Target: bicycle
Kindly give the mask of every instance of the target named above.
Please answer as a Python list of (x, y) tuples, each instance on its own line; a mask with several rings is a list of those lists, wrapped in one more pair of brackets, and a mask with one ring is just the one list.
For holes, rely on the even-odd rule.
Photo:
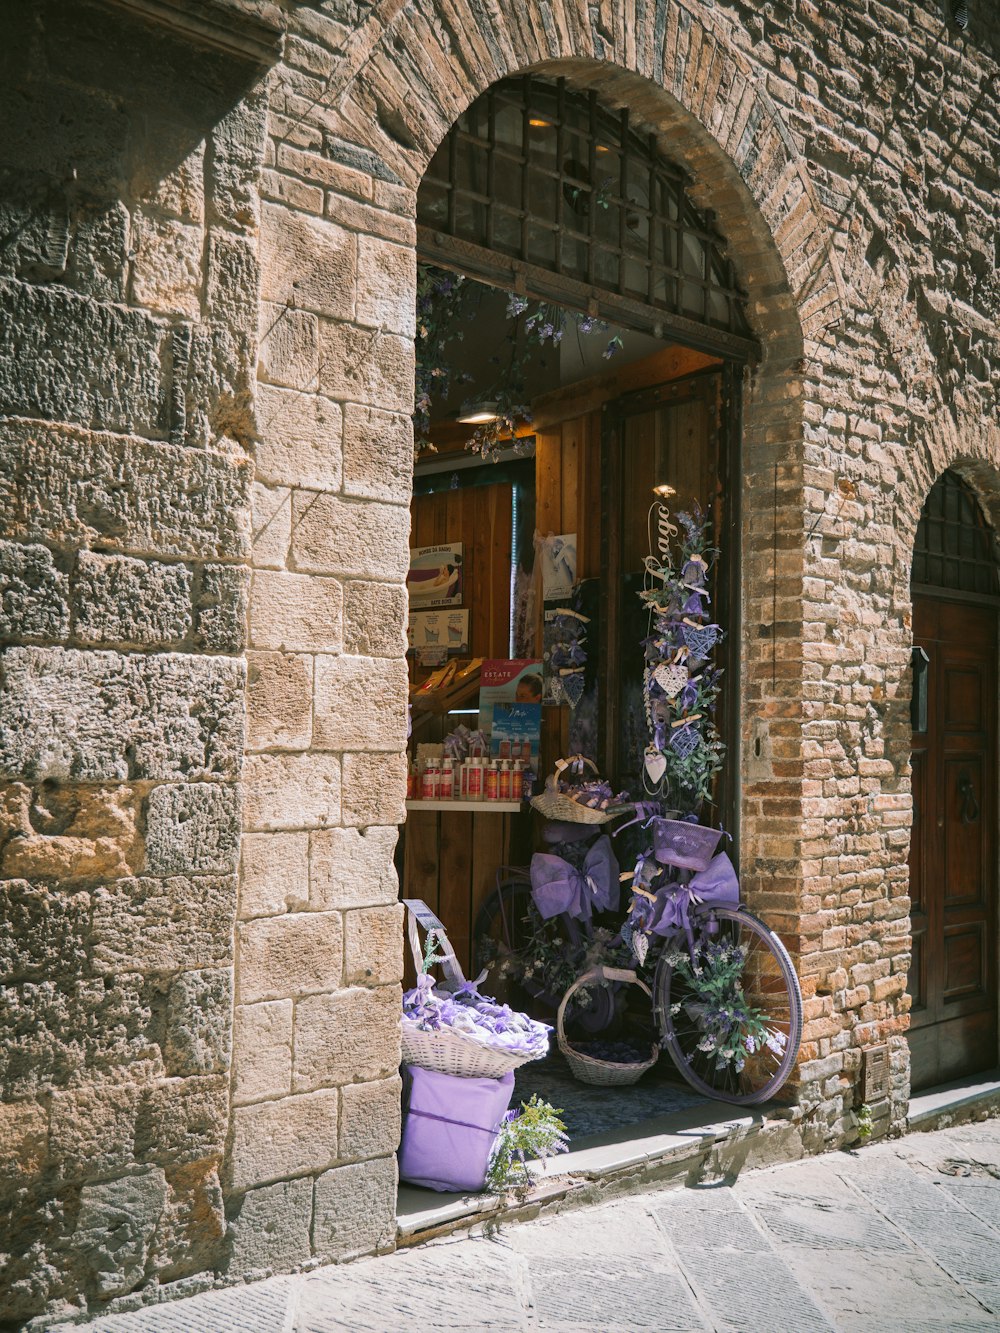
[[(633, 882), (633, 910), (648, 901), (651, 932), (662, 939), (652, 979), (652, 1010), (661, 1041), (682, 1077), (702, 1095), (738, 1105), (757, 1105), (774, 1095), (792, 1072), (800, 1044), (803, 1019), (801, 993), (790, 956), (776, 933), (740, 902), (736, 873), (724, 852), (693, 863), (657, 837), (656, 848), (640, 856)], [(515, 957), (536, 937), (531, 912), (536, 900), (529, 868), (509, 868), (477, 916), (475, 931), (477, 965), (482, 966), (488, 955)], [(605, 1031), (621, 1013), (617, 981), (590, 990), (594, 1003), (576, 1014), (580, 1026), (589, 1033)], [(589, 924), (562, 912), (558, 919), (570, 959), (588, 939)], [(651, 803), (641, 802), (615, 808), (615, 816), (633, 811), (634, 817), (614, 830), (616, 836), (638, 822), (681, 825), (649, 814)], [(526, 994), (555, 1010), (562, 995), (530, 984)], [(611, 949), (626, 941), (621, 931), (608, 942)], [(702, 826), (687, 825), (692, 832), (711, 833)], [(583, 838), (597, 831), (591, 825)]]

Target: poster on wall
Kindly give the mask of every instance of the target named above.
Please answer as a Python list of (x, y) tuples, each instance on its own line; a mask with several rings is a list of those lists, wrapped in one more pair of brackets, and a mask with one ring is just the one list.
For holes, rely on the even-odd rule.
[(550, 534), (539, 541), (538, 551), (541, 567), (543, 602), (566, 600), (571, 597), (577, 571), (577, 538), (575, 534)]
[(448, 544), (411, 549), (409, 570), (406, 579), (410, 608), (421, 609), (442, 606), (457, 606), (463, 603), (463, 545), (459, 543)]
[(541, 704), (543, 683), (542, 674), (542, 664), (540, 659), (487, 659), (482, 666), (480, 678), (479, 709), (478, 728), (489, 736), (492, 729), (494, 704), (528, 703)]
[(468, 652), (469, 640), (469, 610), (460, 608), (443, 608), (438, 610), (410, 612), (408, 628), (409, 646), (421, 661), (427, 662), (428, 654), (445, 656), (450, 653), (459, 654)]
[(527, 761), (534, 773), (538, 773), (541, 723), (541, 703), (509, 703), (497, 702), (493, 707), (490, 755), (495, 758)]

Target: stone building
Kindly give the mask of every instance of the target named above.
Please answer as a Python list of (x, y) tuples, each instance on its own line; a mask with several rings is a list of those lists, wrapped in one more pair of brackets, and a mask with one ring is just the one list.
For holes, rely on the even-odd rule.
[[(990, 0), (969, 0), (966, 30), (944, 0), (602, 0), (530, 0), (508, 7), (474, 0), (5, 0), (0, 12), (4, 136), (0, 148), (0, 634), (2, 1101), (0, 1108), (0, 1309), (11, 1326), (45, 1310), (92, 1309), (138, 1288), (344, 1258), (394, 1245), (402, 913), (392, 855), (403, 813), (407, 675), (403, 656), (411, 490), (417, 195), (429, 161), (458, 117), (493, 84), (526, 71), (585, 92), (655, 137), (727, 244), (758, 353), (741, 370), (740, 870), (746, 898), (780, 929), (799, 967), (808, 1020), (794, 1091), (803, 1145), (813, 1151), (850, 1137), (868, 1051), (885, 1054), (890, 1076), (871, 1106), (878, 1133), (901, 1126), (908, 1102), (910, 996), (923, 996), (928, 1079), (946, 1073), (948, 987), (960, 973), (996, 1064), (997, 601), (988, 523), (1000, 520), (999, 19)], [(923, 800), (911, 953), (911, 568), (920, 512), (944, 473), (926, 531), (986, 534), (956, 562), (982, 570), (975, 625), (961, 619), (963, 577), (927, 535), (920, 583), (953, 590), (951, 598), (924, 597), (934, 699), (944, 702)], [(975, 825), (974, 845), (933, 841)]]

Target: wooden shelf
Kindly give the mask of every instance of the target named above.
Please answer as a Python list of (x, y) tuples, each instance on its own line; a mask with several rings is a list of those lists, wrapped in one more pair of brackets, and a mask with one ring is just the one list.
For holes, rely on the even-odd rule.
[(406, 799), (405, 806), (408, 811), (444, 811), (486, 813), (513, 813), (523, 810), (523, 801), (479, 800), (432, 800)]

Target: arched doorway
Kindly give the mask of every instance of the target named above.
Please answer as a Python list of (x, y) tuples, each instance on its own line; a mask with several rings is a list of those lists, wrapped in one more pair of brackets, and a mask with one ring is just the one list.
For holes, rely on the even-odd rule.
[(998, 1052), (997, 991), (997, 755), (998, 629), (1000, 625), (1000, 568), (997, 540), (969, 486), (950, 469), (936, 481), (923, 508), (917, 532), (911, 580), (914, 636), (912, 781), (914, 816), (910, 853), (913, 951), (909, 979), (912, 1004), (909, 1040), (913, 1090), (994, 1068)]
[[(418, 283), (417, 446), (410, 557), (438, 561), (445, 552), (462, 561), (461, 604), (469, 621), (461, 659), (534, 661), (545, 678), (535, 780), (540, 782), (558, 757), (581, 750), (597, 760), (619, 789), (636, 789), (641, 753), (641, 606), (637, 598), (648, 540), (647, 512), (653, 485), (670, 482), (683, 509), (695, 502), (710, 512), (727, 560), (711, 595), (727, 625), (724, 718), (736, 754), (741, 473), (737, 463), (743, 366), (761, 356), (746, 315), (747, 298), (713, 216), (689, 198), (690, 177), (666, 153), (660, 137), (637, 128), (626, 107), (606, 105), (594, 89), (573, 89), (566, 79), (531, 74), (497, 82), (462, 113), (429, 163), (417, 197)], [(411, 800), (400, 862), (405, 895), (423, 898), (445, 919), (461, 963), (473, 967), (474, 922), (501, 864), (523, 862), (530, 854), (530, 823), (522, 813), (504, 822), (481, 810), (437, 809), (423, 797)], [(580, 711), (550, 689), (544, 665), (545, 617), (557, 603), (532, 563), (532, 529), (544, 540), (574, 539), (576, 593), (587, 612), (590, 673)], [(443, 651), (421, 649), (420, 609), (411, 617), (412, 757), (474, 714), (480, 678), (473, 673), (453, 698), (439, 699), (425, 687)], [(441, 366), (422, 354), (462, 301), (457, 282), (475, 310)], [(536, 339), (530, 361), (511, 311), (536, 313), (558, 331)], [(490, 441), (490, 463), (467, 453), (480, 451), (474, 408), (492, 409), (504, 426)], [(735, 765), (716, 793), (720, 821), (736, 831)], [(516, 343), (517, 387), (495, 367)], [(519, 635), (524, 581), (533, 579), (528, 631)], [(436, 397), (432, 387), (441, 381), (460, 388)]]

